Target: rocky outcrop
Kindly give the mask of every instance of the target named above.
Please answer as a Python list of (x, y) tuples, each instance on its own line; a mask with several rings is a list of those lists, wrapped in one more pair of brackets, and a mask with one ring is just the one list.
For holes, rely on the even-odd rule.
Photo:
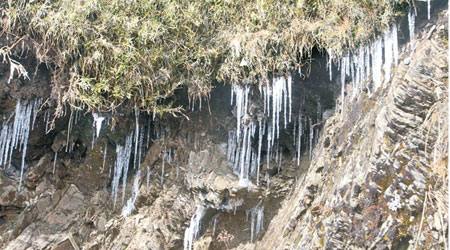
[(272, 221), (265, 236), (255, 249), (414, 249), (418, 247), (422, 249), (441, 249), (445, 246), (444, 229), (449, 226), (444, 219), (448, 202), (441, 192), (446, 188), (443, 179), (437, 182), (438, 178), (445, 178), (446, 161), (448, 154), (448, 111), (446, 106), (448, 101), (447, 91), (448, 67), (446, 37), (448, 31), (445, 27), (446, 14), (442, 12), (435, 24), (427, 26), (416, 43), (416, 48), (413, 52), (406, 50), (402, 61), (396, 69), (394, 78), (372, 95), (362, 95), (356, 100), (347, 102), (344, 114), (336, 114), (326, 122), (320, 144), (316, 147), (310, 169), (297, 185), (294, 195), (285, 201), (277, 215)]
[[(188, 103), (186, 89), (180, 89), (172, 102), (187, 107), (184, 118), (156, 117), (135, 111), (132, 107), (124, 107), (115, 114), (87, 113), (67, 108), (65, 117), (51, 118), (51, 100), (42, 106), (29, 139), (22, 190), (18, 190), (21, 154), (16, 151), (12, 156), (11, 166), (0, 172), (0, 249), (182, 249), (191, 247), (198, 250), (233, 249), (438, 249), (444, 246), (447, 225), (444, 221), (448, 205), (446, 193), (448, 129), (448, 77), (446, 12), (432, 20), (417, 39), (414, 52), (405, 46), (399, 65), (394, 69), (393, 77), (374, 92), (366, 91), (375, 88), (367, 83), (357, 95), (346, 94), (344, 109), (334, 108), (339, 85), (329, 82), (325, 57), (311, 61), (311, 75), (305, 80), (296, 73), (293, 77), (292, 116), (308, 117), (308, 128), (304, 128), (305, 136), (301, 138), (301, 161), (297, 165), (295, 122), (280, 126), (280, 136), (269, 167), (266, 162), (268, 153), (266, 135), (262, 143), (260, 177), (251, 176), (244, 180), (236, 172), (235, 166), (227, 157), (227, 137), (236, 127), (237, 108), (230, 105), (230, 86), (217, 86), (201, 111), (199, 103)], [(9, 86), (4, 75), (0, 80), (1, 87), (0, 118), (3, 123), (14, 113), (14, 99), (28, 97), (40, 83), (18, 79)], [(250, 99), (249, 113), (242, 117), (244, 124), (268, 119), (261, 90), (255, 88)], [(127, 174), (116, 174), (121, 156), (128, 165)], [(36, 79), (51, 85), (42, 65)], [(105, 117), (98, 137), (94, 118)], [(256, 153), (259, 142), (249, 141), (250, 146)], [(119, 149), (128, 150), (129, 158), (124, 157)], [(134, 142), (125, 149), (127, 139)], [(349, 83), (345, 93), (353, 91)], [(35, 96), (48, 97), (38, 91)], [(5, 71), (4, 65), (0, 64), (0, 72)]]

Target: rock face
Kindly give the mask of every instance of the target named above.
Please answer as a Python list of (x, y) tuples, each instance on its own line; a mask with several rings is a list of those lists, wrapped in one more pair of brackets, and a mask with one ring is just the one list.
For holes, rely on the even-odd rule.
[(417, 41), (415, 52), (405, 51), (403, 60), (396, 69), (394, 78), (371, 96), (361, 96), (354, 102), (347, 104), (346, 111), (342, 117), (339, 113), (327, 120), (321, 142), (316, 148), (310, 168), (296, 188), (293, 195), (284, 201), (281, 209), (272, 221), (262, 241), (256, 245), (257, 249), (413, 249), (417, 246), (422, 249), (443, 249), (446, 241), (443, 233), (448, 224), (443, 220), (447, 205), (445, 177), (446, 159), (448, 155), (448, 111), (447, 107), (448, 97), (444, 94), (448, 77), (447, 46), (441, 37), (446, 36), (444, 20), (442, 16), (436, 23), (425, 28), (421, 39)]
[[(228, 133), (236, 128), (237, 107), (230, 106), (230, 87), (218, 85), (201, 112), (199, 104), (189, 105), (182, 89), (173, 101), (197, 110), (185, 112), (188, 119), (168, 117), (154, 117), (125, 108), (113, 115), (85, 113), (68, 109), (66, 116), (51, 121), (51, 101), (43, 105), (30, 136), (22, 191), (18, 190), (21, 156), (20, 151), (12, 154), (11, 166), (0, 171), (0, 249), (7, 249), (209, 249), (440, 249), (445, 247), (448, 224), (444, 221), (448, 205), (447, 195), (448, 119), (448, 76), (446, 11), (434, 17), (416, 38), (414, 52), (405, 46), (390, 81), (384, 83), (375, 92), (363, 91), (354, 97), (347, 93), (342, 110), (334, 106), (339, 94), (338, 85), (329, 82), (325, 57), (312, 62), (310, 77), (302, 81), (299, 76), (293, 76), (292, 109), (310, 120), (299, 143), (294, 145), (301, 127), (291, 123), (280, 127), (280, 136), (271, 154), (265, 134), (262, 144), (259, 180), (254, 172), (244, 182), (229, 158)], [(5, 123), (14, 111), (14, 99), (27, 97), (21, 90), (33, 88), (40, 84), (31, 80), (18, 82), (0, 91), (1, 98), (0, 107), (1, 121)], [(263, 95), (257, 91), (250, 98), (249, 113), (242, 117), (244, 125), (265, 117)], [(93, 117), (105, 117), (98, 136)], [(257, 152), (259, 141), (249, 141), (249, 149)], [(49, 81), (45, 76), (45, 68), (36, 81)], [(45, 92), (39, 91), (34, 96), (46, 98)], [(7, 85), (5, 77), (0, 77), (0, 84)], [(351, 83), (343, 93), (352, 92)], [(298, 159), (298, 146), (302, 153)], [(125, 164), (127, 169), (118, 169)]]

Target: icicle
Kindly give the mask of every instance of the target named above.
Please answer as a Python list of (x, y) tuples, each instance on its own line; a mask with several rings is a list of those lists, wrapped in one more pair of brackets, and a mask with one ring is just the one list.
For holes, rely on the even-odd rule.
[(374, 91), (376, 91), (381, 85), (383, 80), (382, 79), (382, 65), (383, 63), (382, 58), (383, 54), (382, 47), (382, 43), (381, 39), (377, 39), (379, 40), (375, 41), (372, 47), (372, 73), (374, 85)]
[(292, 112), (292, 79), (291, 75), (289, 75), (287, 81), (288, 90), (289, 104), (289, 122), (291, 122)]
[(250, 238), (250, 242), (253, 243), (254, 235), (254, 227), (255, 223), (256, 215), (252, 209), (251, 215), (251, 219), (250, 234), (251, 234)]
[(93, 113), (94, 122), (94, 126), (96, 129), (96, 137), (98, 137), (100, 133), (103, 121), (104, 121), (105, 117), (100, 116), (96, 113)]
[(312, 158), (313, 141), (314, 135), (314, 130), (312, 126), (312, 119), (310, 118), (308, 118), (309, 122), (309, 133), (310, 131), (309, 140), (309, 149), (310, 161)]
[(147, 131), (146, 147), (147, 150), (149, 147), (150, 140), (151, 128), (151, 122), (149, 118), (148, 122)]
[(415, 46), (414, 47), (415, 29), (415, 13), (413, 12), (413, 8), (410, 8), (408, 15), (408, 23), (410, 38), (411, 50), (414, 50)]
[(301, 154), (301, 139), (303, 132), (302, 124), (302, 120), (301, 115), (299, 115), (298, 122), (298, 131), (297, 148), (297, 165), (300, 166)]
[(27, 150), (27, 146), (29, 134), (32, 127), (32, 123), (35, 118), (35, 116), (40, 105), (40, 100), (32, 101), (22, 101), (19, 99), (16, 104), (14, 119), (13, 125), (9, 122), (12, 116), (4, 123), (1, 130), (0, 147), (0, 165), (6, 166), (7, 163), (9, 168), (11, 166), (13, 151), (18, 148), (22, 150), (22, 156), (20, 176), (19, 187), (19, 192), (21, 191), (21, 187), (23, 175), (25, 164), (25, 159)]
[(217, 219), (218, 218), (214, 218), (213, 225), (213, 230), (212, 235), (215, 236), (216, 229)]
[(427, 15), (429, 21), (431, 17), (431, 0), (427, 0)]
[(138, 169), (139, 169), (141, 165), (141, 161), (143, 154), (143, 145), (144, 131), (143, 129), (141, 130), (140, 131), (139, 143), (138, 150)]
[(248, 127), (244, 127), (244, 131), (243, 144), (241, 153), (240, 157), (240, 173), (239, 177), (240, 181), (244, 179), (244, 172), (245, 158), (247, 146), (247, 139), (246, 141), (248, 131)]
[(190, 221), (190, 224), (188, 228), (186, 228), (184, 236), (184, 250), (190, 250), (194, 247), (193, 246), (194, 239), (198, 237), (200, 232), (201, 221), (206, 212), (206, 208), (200, 205), (199, 205), (195, 213), (192, 217)]
[(252, 244), (254, 240), (254, 236), (256, 236), (260, 234), (261, 230), (263, 227), (264, 207), (262, 207), (260, 203), (256, 207), (251, 210), (251, 229), (250, 227), (251, 234), (250, 241)]
[(55, 152), (54, 160), (53, 164), (53, 168), (52, 173), (54, 176), (56, 166), (57, 158), (57, 152)]
[(236, 98), (235, 103), (236, 101), (236, 108), (237, 126), (236, 131), (237, 141), (240, 141), (241, 125), (241, 118), (245, 116), (247, 111), (248, 103), (249, 86), (243, 87), (242, 87), (238, 85), (232, 85), (232, 90)]
[(128, 201), (127, 199), (127, 203), (122, 209), (122, 216), (128, 216), (134, 211), (135, 207), (135, 205), (134, 205), (138, 195), (139, 191), (139, 186), (140, 174), (141, 174), (140, 170), (137, 170), (134, 180), (131, 192), (131, 196)]
[(399, 57), (398, 39), (398, 28), (396, 24), (394, 24), (392, 28), (392, 35), (393, 49), (394, 61), (396, 67), (398, 65)]
[(127, 139), (125, 149), (126, 151), (127, 161), (123, 166), (122, 188), (122, 206), (123, 206), (125, 199), (126, 190), (127, 176), (129, 165), (130, 158), (131, 154), (132, 140), (132, 134), (127, 137)]
[(348, 58), (347, 57), (343, 57), (341, 63), (341, 120), (343, 117), (344, 110), (345, 92), (345, 80), (346, 68), (347, 64), (346, 62)]
[(392, 30), (386, 30), (384, 36), (384, 46), (385, 62), (384, 67), (385, 77), (384, 81), (385, 83), (389, 81), (390, 79), (393, 57), (394, 51), (393, 53), (394, 47), (393, 34)]
[(50, 117), (50, 111), (47, 110), (46, 113), (45, 120), (46, 126), (45, 130), (47, 134), (48, 132), (48, 128)]
[(287, 115), (287, 104), (288, 100), (287, 102), (288, 97), (287, 99), (288, 94), (287, 93), (286, 80), (283, 76), (282, 80), (283, 78), (283, 85), (282, 87), (284, 95), (282, 96), (284, 96), (283, 100), (284, 106), (284, 127), (286, 130), (288, 118)]
[(123, 179), (123, 193), (122, 195), (124, 200), (126, 185), (127, 173), (130, 159), (131, 151), (132, 138), (132, 134), (127, 136), (125, 146), (117, 145), (116, 149), (116, 153), (117, 157), (114, 167), (114, 174), (111, 186), (112, 186), (112, 195), (114, 199), (114, 209), (115, 209), (117, 198), (119, 183), (121, 176)]
[(105, 142), (104, 154), (103, 159), (102, 169), (102, 173), (103, 173), (106, 161), (107, 149), (107, 142)]
[(35, 123), (37, 115), (39, 111), (39, 107), (40, 107), (42, 103), (42, 99), (40, 99), (42, 98), (38, 99), (34, 101), (33, 112), (32, 126), (31, 128), (33, 131)]
[(328, 64), (329, 68), (329, 73), (330, 81), (332, 81), (332, 64), (333, 54), (331, 49), (328, 50), (329, 54), (329, 60)]
[(272, 125), (273, 124), (269, 123), (267, 131), (268, 131), (267, 142), (267, 151), (266, 155), (267, 159), (266, 167), (267, 169), (269, 168), (270, 160), (271, 145), (272, 135)]
[(156, 112), (156, 100), (154, 103), (153, 109), (152, 120), (154, 121), (155, 120)]
[(136, 169), (136, 165), (138, 153), (139, 139), (140, 134), (139, 129), (140, 129), (139, 124), (139, 111), (137, 107), (135, 106), (134, 110), (135, 112), (135, 140), (134, 145), (135, 143), (134, 154), (134, 169)]
[(161, 173), (161, 185), (163, 188), (164, 178), (165, 162), (166, 153), (166, 149), (164, 149), (164, 151), (162, 155), (162, 165), (161, 170), (162, 168)]
[(257, 165), (257, 181), (257, 186), (259, 186), (259, 180), (260, 168), (260, 164), (261, 154), (262, 144), (264, 129), (262, 126), (262, 121), (260, 118), (259, 122), (259, 126), (258, 143), (258, 148)]

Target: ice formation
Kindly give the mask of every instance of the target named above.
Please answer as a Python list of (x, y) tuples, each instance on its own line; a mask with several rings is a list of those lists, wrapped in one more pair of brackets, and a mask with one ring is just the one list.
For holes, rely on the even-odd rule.
[(131, 196), (127, 201), (127, 203), (122, 209), (122, 216), (128, 216), (134, 211), (135, 207), (134, 205), (138, 194), (139, 192), (139, 188), (140, 174), (141, 174), (140, 170), (138, 170), (135, 175), (135, 176), (132, 189)]
[(12, 116), (5, 122), (3, 124), (0, 135), (0, 166), (6, 166), (10, 167), (11, 165), (13, 153), (16, 149), (22, 150), (21, 170), (20, 174), (19, 189), (20, 192), (21, 188), (26, 155), (28, 139), (31, 128), (34, 123), (40, 106), (42, 102), (41, 98), (33, 101), (25, 101), (19, 99), (16, 104), (14, 117), (14, 121), (11, 123)]
[(122, 202), (125, 197), (126, 183), (127, 175), (130, 159), (132, 144), (132, 134), (127, 136), (125, 146), (116, 145), (116, 149), (117, 159), (114, 168), (114, 174), (111, 186), (112, 186), (112, 194), (114, 201), (113, 205), (115, 209), (117, 199), (119, 184), (121, 177), (123, 178), (123, 187)]
[(408, 25), (409, 29), (410, 41), (411, 50), (414, 50), (415, 46), (414, 44), (415, 32), (415, 14), (413, 9), (412, 7), (409, 11), (408, 16)]
[[(285, 129), (292, 119), (292, 78), (289, 74), (287, 77), (274, 77), (272, 81), (272, 86), (268, 83), (262, 87), (262, 92), (264, 103), (264, 113), (268, 118), (259, 117), (255, 120), (249, 115), (250, 100), (249, 96), (250, 92), (250, 86), (232, 85), (231, 104), (235, 103), (237, 123), (236, 130), (229, 132), (227, 152), (228, 161), (233, 165), (233, 169), (240, 179), (240, 183), (249, 183), (250, 176), (255, 177), (258, 186), (261, 164), (261, 154), (263, 142), (263, 138), (267, 133), (267, 166), (269, 166), (272, 149), (279, 137), (280, 133), (280, 121), (282, 120)], [(254, 139), (259, 144), (255, 153), (251, 145)], [(277, 163), (281, 162), (277, 157)], [(279, 151), (277, 155), (281, 154)]]
[[(351, 82), (352, 90), (351, 98), (354, 99), (362, 90), (365, 82), (369, 82), (370, 79), (373, 83), (373, 88), (375, 91), (385, 82), (389, 81), (392, 73), (392, 64), (397, 65), (399, 59), (398, 36), (398, 27), (394, 24), (391, 29), (385, 31), (384, 36), (377, 39), (367, 46), (363, 46), (356, 50), (351, 54), (348, 53), (342, 56), (339, 63), (340, 67), (341, 97), (341, 110), (343, 110), (345, 102), (345, 85), (347, 82)], [(331, 49), (329, 52), (329, 65), (330, 81), (332, 78), (332, 62), (333, 55)], [(414, 17), (412, 13), (410, 13), (410, 23), (413, 22)], [(409, 32), (414, 34), (414, 24), (412, 24), (412, 31)], [(371, 74), (371, 79), (368, 78)]]
[(186, 228), (184, 236), (184, 250), (191, 250), (193, 247), (193, 243), (195, 239), (199, 236), (200, 231), (201, 221), (206, 212), (206, 208), (203, 206), (199, 205), (195, 213), (192, 217), (190, 221), (190, 224), (188, 228)]
[(54, 160), (53, 165), (52, 175), (53, 174), (55, 173), (57, 158), (57, 152), (55, 152)]
[(254, 239), (255, 236), (259, 235), (263, 227), (264, 211), (264, 207), (259, 204), (256, 207), (251, 210), (251, 217), (250, 236), (250, 242), (253, 243)]
[(139, 141), (139, 134), (140, 136), (139, 128), (140, 130), (139, 123), (139, 111), (137, 107), (135, 107), (135, 120), (136, 118), (135, 125), (135, 137), (134, 146), (135, 144), (134, 153), (134, 169), (136, 169), (137, 158)]
[(102, 172), (104, 171), (105, 163), (106, 163), (107, 149), (107, 144), (105, 141), (105, 145), (103, 159), (102, 168)]
[(94, 126), (96, 129), (96, 137), (98, 137), (100, 135), (102, 124), (105, 119), (105, 117), (103, 117), (96, 113), (93, 113), (94, 125)]

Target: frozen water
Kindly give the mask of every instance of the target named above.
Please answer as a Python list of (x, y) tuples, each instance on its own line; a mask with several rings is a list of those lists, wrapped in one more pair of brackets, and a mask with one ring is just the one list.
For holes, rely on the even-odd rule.
[(94, 126), (96, 129), (96, 137), (98, 137), (100, 133), (103, 121), (105, 120), (105, 117), (103, 117), (96, 113), (93, 113), (94, 122)]
[(123, 182), (123, 192), (122, 196), (124, 200), (126, 185), (126, 175), (125, 170), (128, 171), (129, 162), (130, 160), (132, 141), (132, 134), (127, 136), (125, 146), (116, 145), (116, 153), (117, 157), (116, 162), (114, 168), (114, 174), (111, 186), (112, 186), (112, 195), (114, 199), (114, 209), (115, 209), (118, 191), (120, 178), (123, 177), (124, 181)]
[(408, 25), (409, 29), (410, 41), (411, 50), (414, 50), (415, 46), (414, 44), (415, 32), (415, 14), (413, 8), (410, 8), (408, 15)]
[(201, 221), (206, 212), (206, 208), (203, 206), (199, 205), (195, 213), (192, 217), (190, 221), (190, 224), (188, 228), (186, 228), (184, 236), (184, 250), (191, 250), (193, 247), (193, 243), (195, 239), (199, 236), (200, 231)]
[(139, 187), (140, 175), (141, 173), (139, 169), (136, 173), (134, 180), (133, 185), (131, 192), (131, 197), (127, 200), (127, 204), (122, 208), (122, 216), (129, 216), (134, 210), (135, 209), (135, 205), (134, 205), (139, 192)]
[(6, 166), (6, 164), (11, 165), (13, 152), (16, 149), (22, 150), (22, 156), (20, 177), (19, 186), (19, 191), (21, 190), (22, 178), (25, 165), (25, 160), (27, 149), (28, 138), (31, 129), (42, 101), (41, 100), (29, 101), (24, 101), (19, 99), (16, 104), (13, 123), (10, 122), (12, 116), (5, 122), (3, 124), (0, 135), (0, 165)]

